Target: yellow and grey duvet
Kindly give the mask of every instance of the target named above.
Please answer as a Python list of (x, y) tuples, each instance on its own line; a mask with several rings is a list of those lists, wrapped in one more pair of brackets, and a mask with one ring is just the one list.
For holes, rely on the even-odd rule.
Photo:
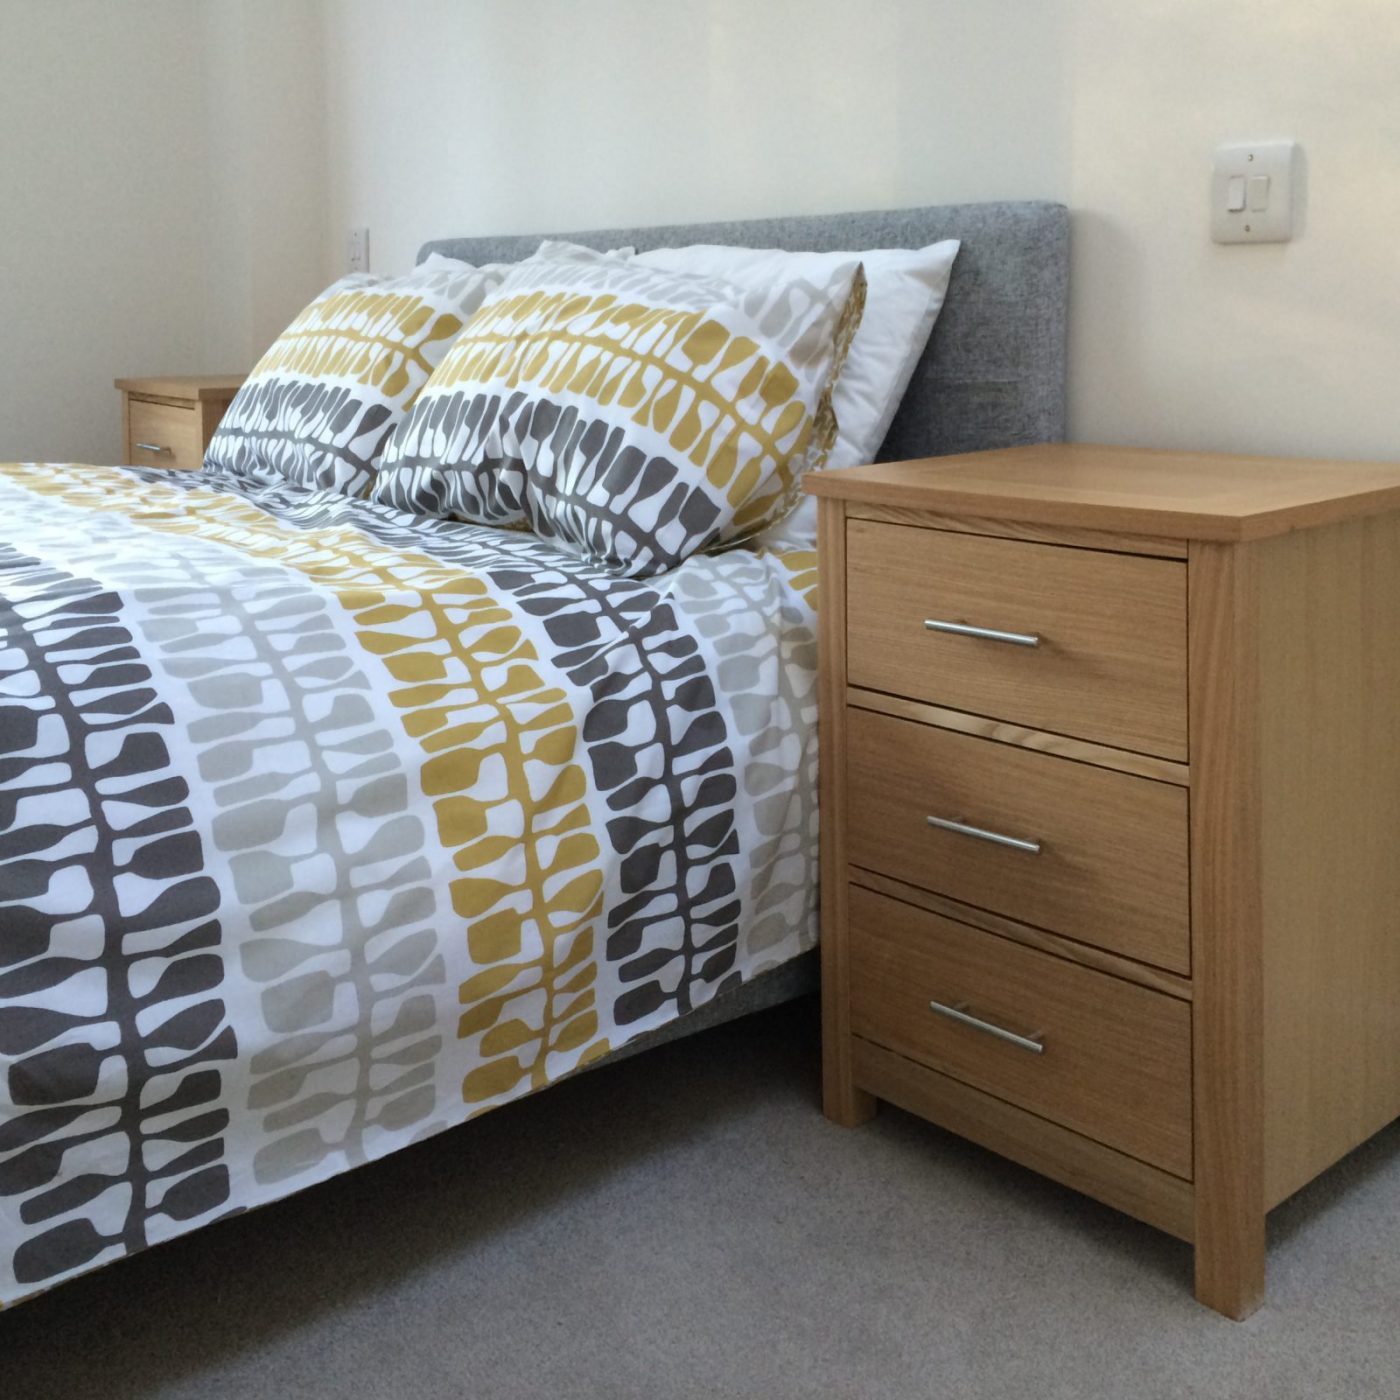
[(814, 556), (746, 549), (699, 556), (650, 580), (617, 578), (527, 534), (412, 516), (334, 493), (174, 472), (36, 464), (0, 466), (0, 1303), (336, 1174), (543, 1086), (814, 943), (816, 875)]

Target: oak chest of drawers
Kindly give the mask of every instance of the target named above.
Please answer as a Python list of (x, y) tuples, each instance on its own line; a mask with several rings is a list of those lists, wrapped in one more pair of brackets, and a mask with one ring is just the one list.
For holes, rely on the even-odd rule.
[(246, 376), (169, 376), (117, 379), (115, 385), (122, 395), (123, 429), (122, 462), (128, 464), (194, 470), (202, 465), (205, 448), (245, 377)]
[(830, 472), (808, 479), (821, 504), (823, 1089), (828, 1116), (855, 1126), (885, 1098), (1194, 1243), (1197, 1297), (1232, 1317), (1246, 1316), (1264, 1297), (1264, 1214), (1400, 1112), (1400, 467), (1056, 445)]

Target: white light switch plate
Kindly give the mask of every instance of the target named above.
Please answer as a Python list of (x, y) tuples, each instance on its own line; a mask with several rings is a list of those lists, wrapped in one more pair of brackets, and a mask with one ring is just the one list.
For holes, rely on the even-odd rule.
[(347, 241), (347, 263), (350, 272), (369, 272), (369, 230), (366, 226), (349, 229)]
[(1211, 237), (1216, 243), (1252, 243), (1289, 241), (1292, 237), (1296, 143), (1288, 140), (1230, 144), (1218, 146), (1214, 154), (1211, 200)]

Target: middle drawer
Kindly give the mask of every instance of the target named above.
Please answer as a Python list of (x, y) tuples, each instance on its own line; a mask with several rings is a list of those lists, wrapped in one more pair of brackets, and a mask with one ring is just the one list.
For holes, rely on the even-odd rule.
[[(851, 707), (848, 711), (847, 778), (849, 791), (848, 858), (852, 864), (1178, 973), (1190, 974), (1187, 792), (1184, 788)], [(930, 816), (1039, 846), (1033, 851), (930, 824)]]

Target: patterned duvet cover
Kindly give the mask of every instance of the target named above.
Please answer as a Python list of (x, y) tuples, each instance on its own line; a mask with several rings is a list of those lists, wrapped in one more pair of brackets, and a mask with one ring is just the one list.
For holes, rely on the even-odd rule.
[(81, 466), (0, 466), (0, 1305), (105, 1262), (316, 1182), (541, 1087), (812, 945), (816, 886), (814, 555), (730, 550), (645, 581), (614, 579), (527, 535), (415, 518), (329, 493), (237, 485), (204, 475)]

